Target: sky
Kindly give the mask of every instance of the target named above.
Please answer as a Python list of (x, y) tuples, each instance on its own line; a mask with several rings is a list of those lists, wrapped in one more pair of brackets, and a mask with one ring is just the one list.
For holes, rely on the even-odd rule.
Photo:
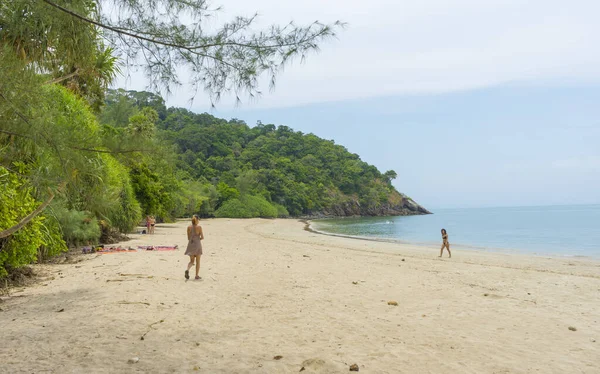
[[(168, 105), (185, 107), (197, 112), (209, 112), (219, 117), (243, 119), (251, 126), (257, 121), (290, 126), (296, 130), (334, 140), (382, 171), (393, 169), (398, 173), (397, 188), (428, 208), (571, 204), (600, 203), (600, 50), (600, 25), (595, 18), (600, 12), (600, 2), (593, 0), (556, 1), (552, 0), (433, 0), (407, 1), (306, 0), (300, 1), (276, 0), (215, 0), (224, 8), (215, 23), (240, 15), (260, 14), (257, 28), (274, 23), (282, 24), (292, 21), (302, 24), (317, 20), (327, 23), (339, 20), (349, 23), (335, 40), (324, 43), (320, 52), (290, 66), (279, 76), (274, 92), (263, 86), (263, 95), (257, 100), (242, 98), (241, 105), (235, 105), (233, 98), (226, 97), (211, 110), (208, 99), (201, 92), (190, 105), (191, 93), (183, 86), (167, 98)], [(144, 90), (145, 81), (134, 73), (131, 79), (118, 81), (117, 86)]]

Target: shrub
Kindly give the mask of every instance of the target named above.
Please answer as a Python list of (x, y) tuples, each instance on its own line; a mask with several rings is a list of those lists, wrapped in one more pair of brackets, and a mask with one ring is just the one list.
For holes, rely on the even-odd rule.
[[(253, 218), (257, 217), (268, 218), (276, 218), (279, 214), (279, 210), (262, 196), (255, 196), (247, 195), (239, 199), (237, 198), (228, 200), (215, 212), (215, 216), (219, 218)], [(283, 214), (287, 214), (285, 208), (281, 206), (284, 209), (280, 209)]]
[(285, 218), (289, 217), (289, 213), (285, 206), (279, 204), (273, 203), (272, 204), (277, 210), (277, 217), (280, 218)]
[(278, 211), (276, 207), (275, 207), (262, 196), (254, 196), (248, 195), (243, 197), (242, 202), (245, 203), (252, 216), (252, 217), (273, 218), (278, 217)]
[(69, 210), (62, 206), (58, 206), (51, 210), (63, 231), (63, 237), (68, 245), (73, 245), (86, 244), (89, 242), (96, 243), (101, 235), (101, 231), (97, 219), (86, 212), (74, 210)]
[(243, 202), (236, 198), (237, 199), (231, 199), (223, 203), (219, 209), (215, 213), (215, 217), (220, 218), (251, 218), (253, 217), (251, 212), (248, 208)]
[[(0, 278), (7, 275), (7, 268), (16, 268), (31, 263), (37, 259), (37, 250), (44, 242), (42, 231), (44, 217), (39, 215), (30, 221), (22, 228), (10, 236), (0, 239)], [(26, 188), (22, 179), (0, 166), (0, 231), (7, 229), (17, 224), (22, 219), (35, 210), (39, 203), (32, 197), (31, 188)]]

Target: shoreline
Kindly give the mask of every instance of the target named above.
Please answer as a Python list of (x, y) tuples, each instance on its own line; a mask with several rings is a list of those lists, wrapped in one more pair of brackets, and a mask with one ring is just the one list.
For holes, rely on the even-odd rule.
[[(530, 256), (544, 258), (567, 259), (571, 258), (576, 259), (587, 259), (600, 262), (600, 255), (581, 255), (577, 254), (573, 255), (565, 254), (546, 254), (538, 253), (534, 251), (521, 248), (500, 248), (459, 244), (453, 244), (452, 251), (455, 247), (459, 250), (466, 250), (472, 252), (489, 253), (506, 254), (524, 256)], [(383, 243), (392, 243), (400, 245), (413, 246), (431, 249), (437, 248), (439, 250), (440, 243), (410, 242), (397, 239), (392, 239), (335, 233), (317, 229), (313, 226), (314, 220), (310, 219), (300, 219), (299, 221), (305, 223), (305, 230), (316, 234), (328, 236), (359, 240), (371, 241)]]

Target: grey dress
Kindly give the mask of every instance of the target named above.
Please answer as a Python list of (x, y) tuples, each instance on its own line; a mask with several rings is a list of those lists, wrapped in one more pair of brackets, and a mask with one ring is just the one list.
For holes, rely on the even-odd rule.
[(200, 238), (200, 234), (199, 236), (196, 231), (196, 226), (189, 226), (190, 229), (191, 227), (191, 232), (190, 239), (187, 246), (186, 250), (185, 255), (195, 256), (196, 255), (201, 255), (202, 253), (202, 246)]

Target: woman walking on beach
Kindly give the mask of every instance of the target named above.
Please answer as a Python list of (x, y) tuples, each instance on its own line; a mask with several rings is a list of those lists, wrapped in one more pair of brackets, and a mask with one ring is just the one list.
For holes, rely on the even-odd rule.
[(196, 281), (202, 278), (199, 276), (200, 264), (200, 260), (202, 253), (202, 246), (201, 242), (204, 238), (201, 226), (198, 225), (199, 219), (195, 214), (192, 219), (192, 225), (188, 226), (187, 231), (188, 243), (185, 255), (188, 255), (190, 257), (190, 261), (185, 272), (185, 278), (189, 280), (189, 271), (192, 266), (196, 265), (195, 277)]
[(450, 243), (449, 245), (448, 239), (448, 235), (445, 229), (441, 229), (442, 239), (443, 239), (443, 243), (441, 247), (440, 254), (438, 257), (442, 257), (444, 249), (445, 248), (447, 249), (449, 254), (449, 258), (451, 258)]

